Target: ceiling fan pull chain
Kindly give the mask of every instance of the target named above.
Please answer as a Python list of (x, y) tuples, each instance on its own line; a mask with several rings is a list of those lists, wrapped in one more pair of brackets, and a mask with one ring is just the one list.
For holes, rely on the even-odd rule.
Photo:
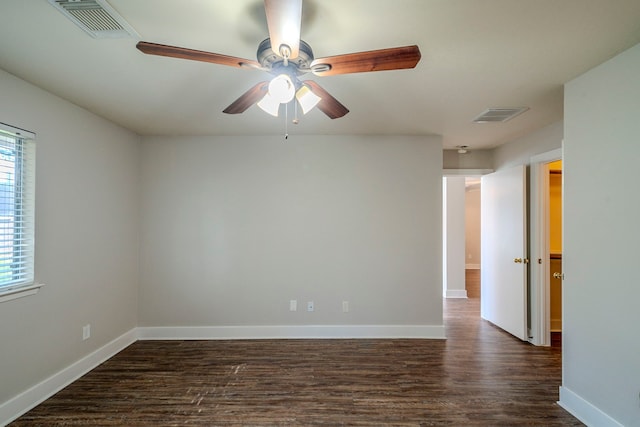
[(292, 121), (292, 123), (296, 125), (299, 123), (298, 114), (298, 107), (297, 109), (298, 101), (297, 103), (294, 99), (293, 104), (294, 102), (294, 118)]
[(288, 134), (288, 103), (285, 103), (285, 140), (287, 140), (289, 135)]

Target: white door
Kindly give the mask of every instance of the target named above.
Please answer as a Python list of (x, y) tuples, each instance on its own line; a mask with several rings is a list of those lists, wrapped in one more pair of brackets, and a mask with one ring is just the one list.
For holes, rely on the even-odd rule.
[(481, 190), (481, 316), (501, 328), (522, 340), (527, 340), (527, 299), (526, 282), (528, 262), (526, 252), (526, 175), (525, 166), (521, 165), (513, 168), (499, 171), (482, 177)]

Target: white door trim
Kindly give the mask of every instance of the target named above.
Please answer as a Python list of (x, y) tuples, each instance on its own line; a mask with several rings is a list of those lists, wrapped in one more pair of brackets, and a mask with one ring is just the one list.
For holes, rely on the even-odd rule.
[(531, 320), (529, 340), (532, 344), (539, 346), (550, 346), (550, 284), (549, 273), (550, 269), (549, 236), (549, 180), (547, 163), (563, 159), (563, 152), (561, 148), (534, 156), (530, 158), (530, 206), (531, 228), (530, 232), (531, 244), (530, 248), (531, 266), (530, 306)]

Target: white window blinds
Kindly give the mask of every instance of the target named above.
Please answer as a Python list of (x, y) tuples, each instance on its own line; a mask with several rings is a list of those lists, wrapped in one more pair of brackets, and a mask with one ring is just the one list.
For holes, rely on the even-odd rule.
[(35, 135), (30, 132), (0, 124), (0, 294), (15, 289), (32, 285), (34, 281), (34, 248), (35, 162)]

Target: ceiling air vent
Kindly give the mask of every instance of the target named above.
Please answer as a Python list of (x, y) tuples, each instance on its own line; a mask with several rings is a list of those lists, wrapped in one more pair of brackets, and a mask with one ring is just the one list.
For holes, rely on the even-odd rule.
[(475, 118), (474, 117), (473, 122), (478, 123), (505, 122), (528, 110), (528, 107), (523, 107), (519, 108), (492, 108), (485, 111)]
[(75, 24), (94, 38), (139, 38), (139, 36), (133, 28), (108, 4), (106, 0), (49, 0), (49, 2)]

